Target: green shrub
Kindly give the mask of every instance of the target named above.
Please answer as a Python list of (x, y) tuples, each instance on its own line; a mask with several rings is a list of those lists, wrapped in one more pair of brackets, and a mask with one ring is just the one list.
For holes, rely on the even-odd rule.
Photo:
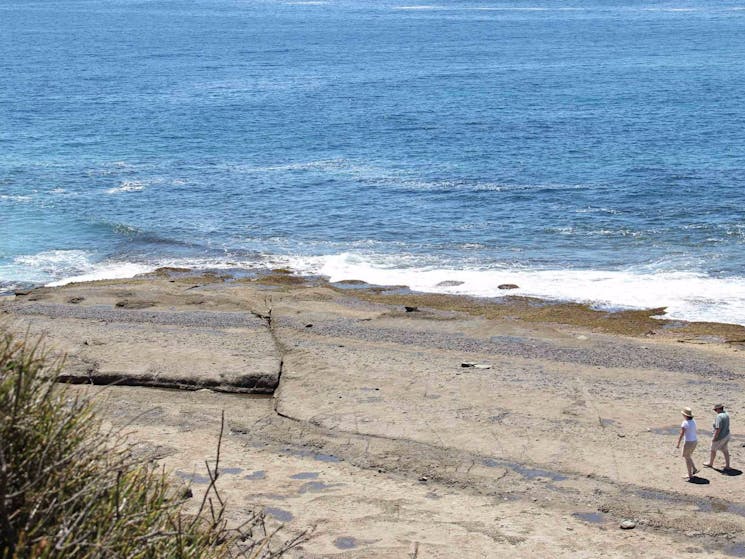
[(208, 470), (212, 481), (197, 515), (187, 515), (183, 510), (184, 502), (163, 471), (135, 460), (129, 442), (104, 431), (89, 402), (56, 383), (58, 364), (48, 362), (39, 348), (0, 332), (0, 559), (40, 558), (119, 558), (276, 557), (298, 544), (301, 537), (286, 543), (273, 552), (260, 513), (241, 529), (228, 529), (223, 518), (224, 504), (216, 491), (217, 466)]

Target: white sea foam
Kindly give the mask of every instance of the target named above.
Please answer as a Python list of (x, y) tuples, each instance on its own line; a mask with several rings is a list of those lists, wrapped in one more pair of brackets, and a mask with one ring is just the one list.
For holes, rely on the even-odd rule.
[(81, 250), (55, 250), (41, 252), (36, 254), (16, 256), (11, 262), (0, 266), (0, 277), (8, 281), (19, 281), (56, 286), (78, 281), (87, 281), (101, 279), (127, 278), (150, 271), (155, 267), (143, 264), (112, 262), (95, 262), (91, 254)]
[[(233, 164), (223, 167), (231, 172), (248, 174), (302, 171), (337, 175), (352, 178), (357, 181), (374, 185), (376, 189), (406, 189), (414, 191), (433, 192), (453, 190), (475, 192), (490, 192), (581, 191), (590, 188), (597, 191), (603, 190), (596, 185), (591, 185), (580, 183), (553, 183), (549, 182), (514, 184), (496, 182), (455, 179), (440, 179), (426, 180), (410, 175), (403, 171), (393, 169), (383, 166), (372, 165), (351, 159), (339, 158), (297, 161), (267, 166), (259, 166), (240, 164)], [(619, 213), (615, 210), (606, 208), (588, 208), (588, 213), (592, 211), (600, 213)], [(433, 5), (425, 9), (437, 9)]]
[(464, 7), (463, 10), (474, 11), (563, 11), (586, 11), (586, 8), (572, 7), (553, 7), (549, 8), (545, 7), (528, 7), (506, 6), (496, 7), (498, 6), (486, 7)]
[(145, 184), (140, 181), (132, 181), (126, 180), (122, 181), (118, 187), (111, 188), (106, 191), (109, 194), (116, 194), (126, 192), (136, 192), (141, 191), (145, 189)]
[(53, 250), (30, 255), (20, 255), (5, 264), (0, 263), (0, 278), (7, 283), (15, 282), (41, 284), (52, 287), (64, 285), (75, 282), (116, 279), (124, 279), (151, 272), (160, 267), (168, 267), (198, 269), (250, 270), (278, 266), (277, 262), (269, 258), (229, 259), (217, 257), (198, 258), (161, 259), (144, 262), (115, 261), (111, 260), (97, 261), (93, 254), (82, 250)]
[(90, 267), (89, 254), (84, 251), (78, 250), (51, 250), (29, 255), (20, 255), (14, 258), (13, 264), (18, 267), (25, 268), (31, 271), (35, 271), (42, 274), (47, 274), (53, 277), (55, 276)]
[[(388, 285), (406, 285), (417, 291), (492, 297), (508, 295), (523, 295), (553, 300), (576, 301), (591, 304), (598, 308), (614, 309), (625, 308), (634, 309), (666, 307), (666, 318), (696, 321), (710, 321), (745, 324), (745, 278), (716, 278), (685, 272), (562, 270), (535, 270), (506, 267), (498, 269), (449, 269), (445, 268), (401, 267), (402, 262), (383, 257), (371, 258), (347, 253), (333, 256), (287, 259), (287, 265), (304, 273), (314, 273), (328, 276), (331, 281), (360, 280), (373, 284)], [(498, 285), (507, 283), (518, 284), (519, 290), (499, 290)], [(463, 282), (456, 286), (441, 284), (454, 281)]]
[(574, 213), (581, 214), (606, 214), (615, 215), (620, 213), (619, 210), (613, 208), (599, 207), (586, 207), (584, 208), (579, 208), (574, 210)]
[(657, 12), (696, 12), (701, 11), (697, 8), (683, 7), (650, 7), (648, 8), (642, 8), (642, 11)]
[[(165, 266), (205, 269), (255, 269), (261, 267), (289, 267), (300, 273), (325, 275), (330, 281), (359, 280), (378, 285), (405, 285), (416, 291), (491, 297), (521, 295), (559, 301), (574, 301), (588, 303), (597, 308), (618, 309), (667, 308), (665, 318), (695, 321), (706, 321), (745, 324), (745, 277), (716, 278), (694, 273), (670, 271), (671, 266), (664, 264), (631, 270), (542, 270), (521, 268), (508, 265), (495, 266), (490, 269), (463, 269), (428, 267), (422, 265), (418, 257), (401, 255), (391, 256), (365, 256), (353, 253), (308, 257), (267, 256), (257, 260), (191, 259), (165, 260), (149, 263), (113, 262), (92, 262), (90, 254), (83, 251), (44, 251), (38, 254), (17, 257), (10, 265), (0, 266), (0, 276), (10, 281), (22, 280), (57, 286), (74, 282), (128, 278)], [(499, 290), (500, 284), (517, 284), (519, 290)]]
[(104, 163), (97, 167), (86, 170), (86, 175), (95, 177), (100, 176), (121, 175), (123, 173), (131, 173), (140, 170), (145, 166), (141, 165), (136, 165), (123, 161), (116, 161)]
[(473, 7), (471, 8), (463, 8), (463, 10), (476, 11), (531, 11), (535, 12), (552, 11), (565, 11), (562, 9), (549, 8), (541, 7)]
[(110, 279), (115, 279), (130, 278), (140, 274), (147, 273), (154, 270), (155, 266), (133, 263), (106, 263), (94, 266), (89, 272), (64, 278), (53, 282), (47, 283), (47, 286), (60, 286), (75, 282), (81, 282)]
[(392, 8), (395, 10), (433, 10), (442, 9), (442, 6), (432, 5), (411, 5), (407, 6), (398, 6)]
[(14, 195), (0, 194), (0, 200), (6, 200), (14, 202), (20, 202), (24, 203), (32, 200), (32, 197), (27, 195)]
[(586, 11), (586, 8), (568, 7), (554, 7), (532, 6), (462, 6), (424, 5), (407, 5), (405, 6), (395, 6), (391, 9), (398, 10), (442, 10), (468, 12), (468, 11), (491, 12), (536, 12), (559, 11)]
[(350, 169), (354, 168), (353, 163), (341, 158), (328, 159), (291, 162), (267, 166), (239, 165), (241, 164), (230, 165), (229, 167), (232, 171), (253, 173), (257, 172), (310, 171), (324, 171), (331, 170)]
[(161, 267), (168, 267), (200, 270), (229, 270), (242, 269), (246, 270), (263, 268), (271, 264), (263, 261), (251, 260), (227, 260), (215, 258), (183, 258), (181, 259), (164, 259), (146, 263), (124, 262), (104, 262), (93, 264), (88, 263), (87, 269), (73, 275), (66, 275), (52, 281), (47, 281), (46, 285), (51, 287), (64, 285), (75, 282), (131, 278), (137, 275), (149, 273)]

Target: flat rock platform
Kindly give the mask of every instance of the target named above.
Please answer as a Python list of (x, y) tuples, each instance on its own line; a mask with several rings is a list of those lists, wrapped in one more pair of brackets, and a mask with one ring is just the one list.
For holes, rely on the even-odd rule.
[[(745, 395), (745, 329), (732, 325), (690, 324), (649, 318), (653, 311), (616, 315), (580, 307), (513, 298), (496, 301), (430, 296), (355, 284), (342, 286), (280, 272), (253, 279), (163, 270), (149, 277), (38, 289), (0, 301), (0, 324), (18, 335), (40, 335), (50, 355), (66, 356), (61, 372), (79, 384), (68, 388), (93, 397), (107, 426), (128, 432), (143, 458), (164, 465), (174, 478), (192, 484), (195, 507), (207, 485), (205, 462), (214, 459), (223, 412), (226, 424), (221, 450), (219, 487), (228, 504), (230, 522), (242, 522), (252, 510), (261, 510), (288, 537), (314, 526), (314, 536), (289, 556), (296, 558), (594, 558), (745, 557)], [(732, 470), (702, 468), (711, 431), (712, 403), (723, 400), (732, 416)], [(692, 482), (683, 481), (684, 463), (675, 447), (683, 406), (693, 407), (702, 440), (693, 457), (702, 470)]]

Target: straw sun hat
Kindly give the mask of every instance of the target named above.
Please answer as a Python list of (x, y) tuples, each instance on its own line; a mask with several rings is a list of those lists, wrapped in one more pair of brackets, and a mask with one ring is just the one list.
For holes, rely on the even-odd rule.
[(686, 407), (681, 410), (681, 414), (689, 418), (693, 418), (693, 415), (692, 410), (690, 407)]

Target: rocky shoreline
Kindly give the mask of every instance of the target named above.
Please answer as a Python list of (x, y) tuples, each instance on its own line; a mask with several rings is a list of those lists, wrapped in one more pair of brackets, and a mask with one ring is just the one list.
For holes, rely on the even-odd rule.
[[(316, 525), (315, 536), (294, 554), (299, 557), (590, 557), (745, 556), (745, 504), (741, 500), (743, 476), (707, 469), (695, 483), (682, 482), (683, 462), (674, 449), (681, 406), (692, 405), (704, 436), (696, 457), (702, 462), (711, 402), (724, 399), (731, 411), (734, 431), (733, 464), (741, 468), (743, 438), (738, 436), (745, 380), (744, 327), (652, 319), (660, 310), (608, 313), (572, 303), (559, 304), (516, 297), (493, 300), (411, 293), (404, 288), (328, 284), (320, 278), (301, 278), (282, 270), (247, 278), (165, 269), (147, 277), (35, 289), (0, 301), (0, 324), (20, 335), (41, 335), (52, 354), (65, 356), (62, 372), (81, 392), (95, 394), (101, 413), (110, 425), (129, 430), (145, 458), (164, 464), (177, 477), (191, 482), (196, 494), (203, 485), (204, 462), (213, 451), (223, 410), (230, 430), (222, 448), (223, 486), (236, 522), (257, 507), (292, 533)], [(629, 520), (635, 529), (620, 529)]]

